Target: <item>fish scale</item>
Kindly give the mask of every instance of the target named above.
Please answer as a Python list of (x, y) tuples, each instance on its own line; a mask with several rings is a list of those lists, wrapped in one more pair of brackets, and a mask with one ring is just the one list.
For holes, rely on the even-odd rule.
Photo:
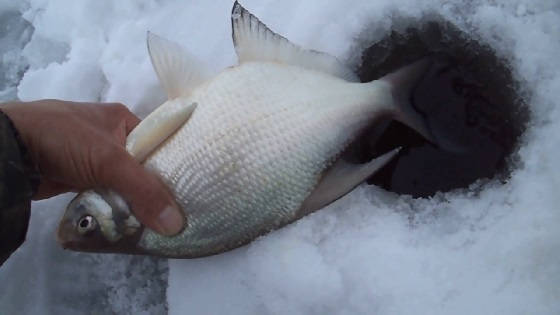
[[(146, 230), (140, 244), (146, 251), (184, 256), (206, 254), (224, 247), (231, 247), (250, 241), (254, 233), (254, 226), (261, 226), (263, 230), (270, 230), (294, 219), (301, 204), (316, 184), (322, 172), (366, 123), (374, 117), (379, 108), (361, 100), (369, 100), (369, 96), (354, 88), (353, 84), (312, 71), (271, 63), (248, 63), (227, 71), (217, 79), (196, 89), (185, 103), (196, 102), (198, 106), (191, 119), (146, 160), (145, 165), (163, 175), (163, 179), (173, 191), (188, 216), (188, 227), (181, 233), (171, 239)], [(333, 95), (309, 96), (308, 88), (330, 89)], [(252, 86), (239, 78), (251, 77)], [(347, 97), (361, 101), (349, 105)], [(307, 76), (314, 76), (314, 84), (308, 83)], [(208, 253), (196, 252), (201, 248), (207, 248)], [(267, 84), (273, 77), (277, 84)], [(240, 192), (234, 187), (244, 187)], [(292, 90), (284, 89), (287, 84)], [(356, 107), (349, 111), (348, 106)]]

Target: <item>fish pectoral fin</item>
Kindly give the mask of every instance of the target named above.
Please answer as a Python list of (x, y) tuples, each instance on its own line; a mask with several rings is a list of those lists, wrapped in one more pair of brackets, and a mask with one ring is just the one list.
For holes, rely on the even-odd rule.
[(195, 88), (205, 81), (209, 76), (209, 71), (206, 70), (201, 61), (184, 49), (181, 45), (149, 32), (147, 33), (147, 44), (153, 67), (161, 83), (167, 94), (169, 99), (173, 99), (182, 96), (186, 96)]
[(313, 191), (306, 199), (299, 211), (297, 215), (301, 217), (320, 209), (335, 201), (349, 192), (373, 174), (384, 166), (396, 156), (401, 148), (397, 148), (376, 158), (365, 164), (354, 164), (346, 162), (342, 157), (325, 173), (317, 186)]
[(281, 35), (275, 33), (236, 1), (234, 4), (231, 15), (232, 29), (232, 35), (235, 48), (240, 63), (252, 61), (279, 62), (292, 65), (300, 66), (305, 68), (324, 72), (349, 81), (358, 82), (359, 80), (354, 72), (336, 58), (325, 53), (311, 50), (306, 50), (292, 43)]
[(126, 145), (126, 149), (138, 162), (143, 162), (150, 153), (189, 120), (198, 103), (185, 104), (179, 99), (174, 99), (166, 102), (160, 106), (137, 125), (127, 137)]

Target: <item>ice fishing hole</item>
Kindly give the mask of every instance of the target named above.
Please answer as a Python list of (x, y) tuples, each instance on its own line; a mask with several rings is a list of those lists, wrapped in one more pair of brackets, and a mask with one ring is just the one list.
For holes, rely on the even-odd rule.
[(431, 196), (439, 191), (443, 192), (466, 187), (480, 179), (490, 179), (507, 180), (513, 166), (513, 157), (520, 137), (528, 120), (528, 110), (518, 93), (518, 85), (509, 68), (507, 61), (501, 58), (488, 46), (479, 42), (447, 21), (438, 19), (408, 25), (418, 25), (402, 31), (392, 30), (387, 36), (370, 44), (362, 46), (361, 63), (357, 72), (362, 82), (370, 81), (425, 56), (432, 56), (434, 64), (416, 88), (412, 96), (413, 105), (425, 115), (432, 130), (439, 137), (457, 146), (452, 151), (436, 147), (400, 123), (392, 122), (369, 132), (359, 146), (360, 156), (365, 160), (399, 146), (404, 147), (398, 157), (382, 170), (368, 179), (368, 183), (377, 185), (394, 192), (419, 197)]

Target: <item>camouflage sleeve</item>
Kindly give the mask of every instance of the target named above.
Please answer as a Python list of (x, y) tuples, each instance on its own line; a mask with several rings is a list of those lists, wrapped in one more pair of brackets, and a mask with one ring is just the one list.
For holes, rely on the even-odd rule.
[(18, 133), (10, 119), (4, 113), (0, 111), (0, 265), (22, 244), (26, 236), (30, 214), (30, 210), (31, 198), (35, 192), (39, 182), (39, 177), (28, 156), (27, 151), (23, 143), (20, 139)]

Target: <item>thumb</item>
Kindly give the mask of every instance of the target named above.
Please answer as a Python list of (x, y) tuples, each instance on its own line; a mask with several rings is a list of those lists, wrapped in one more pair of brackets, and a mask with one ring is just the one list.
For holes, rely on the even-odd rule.
[(182, 229), (185, 223), (185, 216), (179, 208), (172, 195), (166, 187), (156, 175), (151, 173), (142, 166), (139, 162), (135, 160), (124, 150), (117, 150), (112, 158), (112, 163), (106, 163), (102, 165), (101, 178), (101, 185), (118, 193), (126, 200), (135, 216), (145, 225), (157, 232), (161, 234), (170, 236), (179, 233)]

